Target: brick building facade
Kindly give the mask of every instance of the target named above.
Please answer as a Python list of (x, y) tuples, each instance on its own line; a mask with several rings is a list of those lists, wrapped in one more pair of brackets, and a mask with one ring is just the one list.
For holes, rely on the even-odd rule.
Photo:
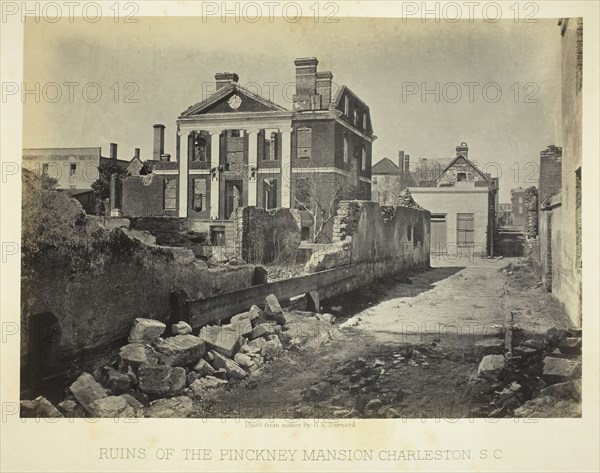
[(466, 255), (470, 254), (483, 255), (494, 255), (498, 186), (498, 178), (493, 178), (488, 174), (482, 172), (468, 157), (469, 148), (463, 141), (456, 149), (456, 156), (446, 166), (433, 182), (420, 180), (420, 187), (410, 187), (409, 190), (417, 203), (431, 212), (431, 241), (430, 246), (432, 254)]
[[(561, 55), (562, 61), (562, 148), (555, 148), (562, 151), (561, 159), (560, 190), (553, 195), (543, 197), (540, 190), (539, 233), (542, 278), (546, 287), (563, 303), (573, 323), (580, 327), (582, 323), (582, 254), (583, 244), (582, 221), (582, 98), (583, 76), (583, 18), (563, 18), (558, 22), (562, 39)], [(556, 189), (558, 184), (554, 167), (558, 165), (558, 156), (553, 156), (554, 161), (552, 172), (541, 173), (539, 187), (546, 192), (550, 189)]]
[[(138, 207), (134, 202), (148, 193), (159, 191), (163, 208), (153, 205), (147, 211), (187, 219), (191, 228), (210, 234), (214, 243), (227, 246), (233, 243), (229, 237), (234, 227), (232, 216), (237, 208), (247, 206), (267, 209), (282, 208), (296, 208), (302, 211), (310, 196), (307, 192), (311, 187), (335, 194), (336, 187), (352, 184), (358, 191), (357, 197), (369, 200), (371, 193), (371, 161), (373, 134), (369, 107), (345, 85), (334, 94), (331, 71), (317, 71), (318, 61), (315, 57), (295, 59), (296, 73), (296, 92), (292, 110), (288, 110), (238, 85), (238, 75), (234, 73), (219, 73), (215, 76), (216, 90), (212, 95), (182, 112), (177, 120), (177, 162), (164, 158), (164, 125), (155, 125), (155, 163), (153, 173), (160, 182), (144, 187), (137, 182), (124, 182), (123, 214), (127, 215)], [(311, 219), (302, 219), (307, 225)]]

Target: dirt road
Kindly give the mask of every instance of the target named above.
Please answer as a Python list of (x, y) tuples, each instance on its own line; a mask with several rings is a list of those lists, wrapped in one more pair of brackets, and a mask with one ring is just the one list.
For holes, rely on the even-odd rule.
[[(323, 309), (337, 314), (353, 314), (349, 322), (333, 325), (329, 342), (316, 347), (289, 351), (279, 359), (267, 365), (258, 376), (231, 386), (219, 395), (218, 400), (208, 401), (200, 407), (201, 415), (247, 418), (353, 418), (385, 416), (416, 418), (486, 417), (490, 412), (489, 401), (495, 386), (476, 378), (476, 372), (482, 356), (476, 344), (483, 339), (498, 339), (498, 325), (502, 325), (507, 310), (506, 301), (508, 271), (501, 271), (511, 261), (475, 259), (455, 262), (440, 262), (430, 270), (410, 276), (411, 282), (384, 282), (361, 293), (342, 297), (327, 304)], [(541, 289), (537, 296), (545, 297)], [(356, 310), (359, 303), (365, 308)]]

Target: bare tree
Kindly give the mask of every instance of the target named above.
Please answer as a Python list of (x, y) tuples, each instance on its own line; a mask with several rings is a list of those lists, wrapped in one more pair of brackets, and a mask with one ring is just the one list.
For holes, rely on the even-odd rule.
[(315, 173), (295, 179), (295, 186), (294, 199), (298, 210), (306, 212), (312, 219), (314, 232), (312, 242), (332, 241), (328, 231), (332, 224), (340, 201), (361, 198), (360, 194), (356, 172), (352, 171), (349, 175), (326, 173)]

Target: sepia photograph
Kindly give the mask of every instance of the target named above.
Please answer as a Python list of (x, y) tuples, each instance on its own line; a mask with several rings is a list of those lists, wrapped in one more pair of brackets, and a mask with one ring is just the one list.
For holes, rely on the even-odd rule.
[[(2, 423), (18, 432), (10, 443), (26, 442), (25, 431), (35, 436), (81, 435), (80, 459), (59, 460), (64, 472), (93, 461), (88, 471), (149, 471), (213, 469), (282, 471), (345, 468), (355, 471), (417, 469), (494, 471), (532, 455), (544, 465), (523, 471), (596, 471), (599, 448), (552, 464), (545, 446), (527, 438), (534, 429), (549, 438), (563, 429), (572, 445), (591, 432), (575, 451), (598, 439), (597, 203), (598, 5), (561, 12), (561, 3), (541, 2), (372, 2), (293, 2), (2, 2), (2, 50), (16, 59), (2, 70), (2, 216), (3, 307), (2, 319), (3, 379)], [(6, 460), (7, 471), (44, 471), (45, 444), (35, 460)], [(458, 443), (453, 427), (471, 430), (471, 443)], [(19, 32), (16, 51), (5, 40), (9, 26)], [(494, 431), (512, 438), (510, 444), (494, 445)], [(16, 456), (3, 441), (3, 457)]]

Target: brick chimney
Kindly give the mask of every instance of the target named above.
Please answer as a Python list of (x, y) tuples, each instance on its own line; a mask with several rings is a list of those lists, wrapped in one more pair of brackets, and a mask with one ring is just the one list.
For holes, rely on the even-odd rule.
[(410, 155), (406, 154), (405, 156), (404, 154), (404, 165), (403, 167), (404, 173), (408, 174), (410, 171)]
[(134, 148), (134, 158), (140, 159), (140, 148)]
[(295, 59), (294, 63), (296, 67), (296, 93), (293, 98), (294, 104), (294, 109), (299, 110), (309, 110), (314, 108), (313, 98), (316, 94), (317, 86), (317, 72), (318, 60), (314, 57), (310, 57), (306, 58), (299, 58)]
[(218, 90), (232, 83), (237, 83), (240, 77), (236, 73), (224, 72), (215, 74), (216, 85), (216, 89)]
[(117, 159), (117, 151), (118, 145), (115, 143), (110, 143), (110, 158), (113, 159)]
[(321, 72), (316, 72), (316, 91), (319, 96), (320, 94), (321, 102), (321, 108), (328, 109), (331, 103), (331, 96), (332, 82), (333, 74), (329, 71), (325, 71)]
[(156, 124), (152, 127), (154, 128), (153, 151), (153, 160), (159, 161), (161, 158), (161, 156), (164, 152), (164, 136), (165, 126), (161, 124)]
[(403, 173), (404, 171), (404, 151), (402, 150), (398, 152), (398, 166)]
[(456, 156), (462, 155), (466, 158), (468, 158), (468, 147), (466, 142), (462, 142), (459, 146), (456, 147)]

